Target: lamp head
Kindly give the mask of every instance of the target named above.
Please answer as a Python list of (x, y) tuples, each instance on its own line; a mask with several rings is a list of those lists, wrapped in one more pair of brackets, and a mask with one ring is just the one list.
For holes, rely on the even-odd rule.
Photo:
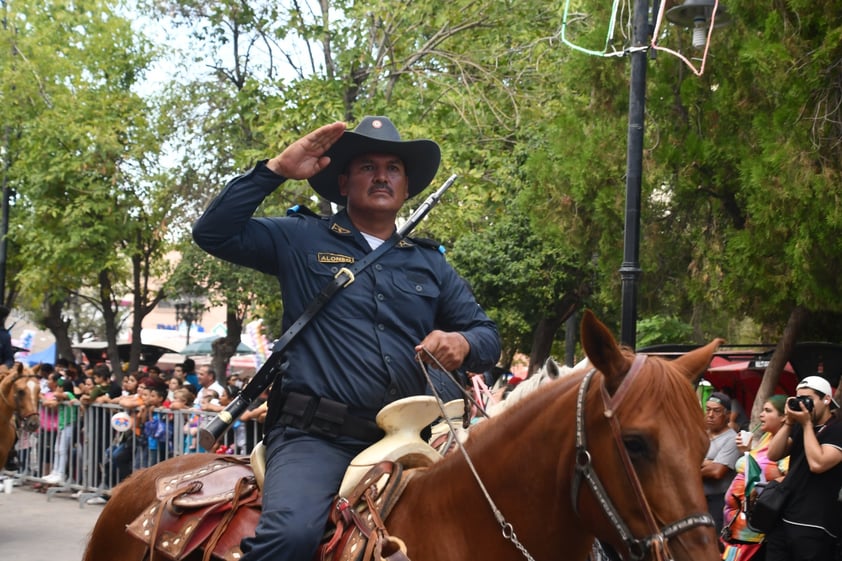
[[(683, 4), (677, 5), (666, 11), (665, 17), (672, 23), (685, 27), (692, 28), (700, 20), (709, 25), (715, 4), (715, 0), (686, 0)], [(724, 26), (730, 23), (730, 17), (727, 13), (724, 6), (720, 3), (717, 7), (714, 27), (717, 28)]]
[(667, 11), (665, 15), (668, 21), (681, 26), (693, 29), (693, 46), (697, 48), (704, 47), (707, 37), (707, 31), (716, 6), (714, 29), (730, 24), (730, 17), (725, 10), (724, 6), (720, 4), (717, 6), (715, 0), (686, 0), (683, 4), (675, 6)]

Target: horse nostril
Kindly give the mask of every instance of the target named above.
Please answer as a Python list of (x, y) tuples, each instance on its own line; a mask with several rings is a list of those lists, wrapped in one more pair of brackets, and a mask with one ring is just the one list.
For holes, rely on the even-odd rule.
[(25, 425), (25, 429), (29, 432), (36, 432), (40, 426), (40, 420), (38, 415), (32, 416), (34, 417), (29, 417), (26, 421)]

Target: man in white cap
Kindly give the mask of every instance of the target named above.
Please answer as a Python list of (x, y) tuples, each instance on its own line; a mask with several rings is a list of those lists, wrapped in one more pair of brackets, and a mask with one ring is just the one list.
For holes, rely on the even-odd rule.
[[(341, 121), (326, 125), (302, 137), (276, 156), (230, 182), (194, 225), (193, 236), (198, 245), (214, 256), (276, 276), (282, 289), (284, 329), (303, 314), (306, 306), (339, 271), (363, 259), (382, 244), (394, 242), (373, 264), (356, 274), (355, 280), (337, 293), (285, 349), (283, 378), (273, 384), (264, 425), (267, 463), (261, 517), (255, 537), (243, 540), (244, 561), (306, 561), (312, 559), (324, 529), (331, 501), (352, 458), (383, 435), (373, 420), (380, 408), (399, 398), (425, 393), (426, 381), (415, 360), (416, 353), (429, 362), (431, 355), (447, 369), (486, 370), (495, 364), (501, 351), (496, 327), (476, 302), (468, 286), (447, 263), (435, 245), (410, 237), (397, 242), (395, 221), (404, 203), (428, 187), (440, 164), (440, 147), (431, 140), (403, 140), (387, 117), (365, 117), (352, 132)], [(320, 217), (302, 208), (281, 217), (253, 217), (258, 206), (287, 179), (306, 179), (318, 194), (344, 208), (330, 217)]]
[(776, 461), (789, 455), (790, 470), (784, 480), (788, 493), (788, 499), (777, 526), (766, 535), (767, 550), (766, 561), (828, 561), (834, 558), (837, 543), (842, 532), (842, 504), (838, 500), (842, 479), (842, 425), (831, 412), (838, 408), (830, 383), (822, 376), (806, 376), (797, 386), (797, 400), (789, 399), (785, 408), (785, 423), (769, 443), (768, 454), (769, 460)]

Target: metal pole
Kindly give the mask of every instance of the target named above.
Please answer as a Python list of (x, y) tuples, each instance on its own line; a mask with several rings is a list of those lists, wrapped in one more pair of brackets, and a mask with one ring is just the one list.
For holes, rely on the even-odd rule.
[(192, 317), (188, 314), (189, 315), (185, 318), (185, 322), (187, 326), (186, 343), (188, 347), (190, 343), (190, 333), (192, 325)]
[[(8, 185), (8, 173), (11, 163), (10, 134), (10, 126), (7, 124), (4, 128), (3, 134), (4, 150), (3, 165), (2, 188), (2, 216), (0, 226), (0, 257), (0, 305), (6, 306), (6, 270), (8, 250), (7, 238), (9, 227), (9, 219), (10, 189)], [(7, 1), (2, 1), (3, 14), (2, 21), (2, 27), (4, 31), (7, 30)], [(16, 51), (13, 47), (12, 52), (13, 58), (16, 54)]]
[(620, 269), (622, 289), (621, 343), (633, 348), (636, 346), (637, 293), (637, 283), (641, 272), (639, 258), (642, 163), (646, 85), (647, 52), (644, 48), (648, 43), (649, 36), (648, 17), (648, 0), (635, 0), (633, 19), (633, 50), (631, 54), (631, 67), (627, 155), (626, 196), (623, 263)]
[[(2, 181), (2, 214), (0, 217), (0, 305), (6, 305), (6, 279), (8, 248), (8, 243), (7, 239), (8, 235), (10, 214), (9, 210), (11, 191), (8, 182), (8, 176), (7, 172), (9, 168), (8, 155), (4, 159), (4, 165)], [(4, 135), (6, 152), (8, 153), (9, 149), (9, 134), (8, 127), (5, 127)]]

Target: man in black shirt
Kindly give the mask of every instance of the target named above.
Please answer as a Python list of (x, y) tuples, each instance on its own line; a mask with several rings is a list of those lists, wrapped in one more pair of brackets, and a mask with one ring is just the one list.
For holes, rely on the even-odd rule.
[(789, 400), (785, 409), (786, 418), (784, 424), (771, 441), (768, 450), (768, 458), (774, 462), (788, 455), (790, 468), (784, 481), (789, 495), (778, 525), (766, 536), (767, 549), (765, 561), (829, 561), (833, 559), (837, 541), (842, 533), (842, 504), (837, 500), (842, 482), (842, 425), (830, 412), (839, 406), (833, 398), (830, 383), (821, 376), (808, 376), (797, 385), (797, 397), (812, 402), (812, 409), (799, 402), (797, 409), (792, 408)]

